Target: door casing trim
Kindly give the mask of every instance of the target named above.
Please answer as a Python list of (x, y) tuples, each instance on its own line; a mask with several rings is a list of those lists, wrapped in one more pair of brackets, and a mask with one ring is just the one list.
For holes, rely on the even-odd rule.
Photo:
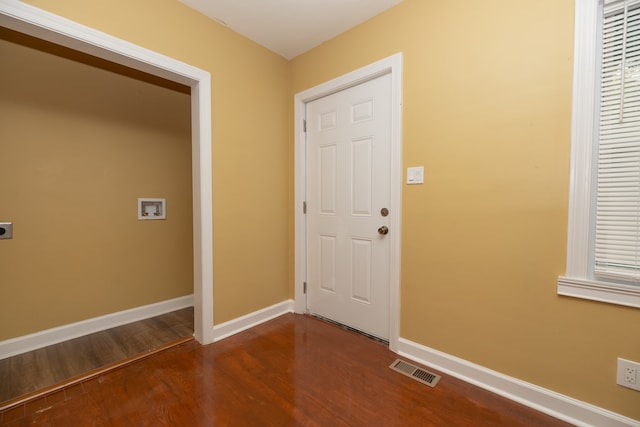
[(295, 196), (294, 228), (295, 236), (294, 288), (295, 302), (294, 309), (296, 313), (306, 312), (306, 298), (303, 288), (306, 277), (307, 266), (306, 257), (306, 218), (302, 208), (306, 198), (306, 140), (303, 124), (305, 117), (306, 103), (357, 85), (385, 74), (391, 74), (392, 87), (391, 94), (391, 160), (390, 227), (393, 232), (389, 234), (390, 241), (390, 289), (389, 302), (390, 306), (389, 347), (392, 351), (397, 351), (399, 339), (400, 303), (401, 229), (402, 155), (402, 70), (403, 56), (400, 52), (336, 78), (298, 93), (294, 97), (294, 174), (295, 182), (294, 186)]

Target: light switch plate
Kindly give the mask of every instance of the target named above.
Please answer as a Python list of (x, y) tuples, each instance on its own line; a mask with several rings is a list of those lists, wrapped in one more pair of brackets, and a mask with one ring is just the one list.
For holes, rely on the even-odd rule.
[(407, 184), (411, 185), (412, 184), (424, 184), (424, 169), (423, 165), (418, 167), (407, 167)]

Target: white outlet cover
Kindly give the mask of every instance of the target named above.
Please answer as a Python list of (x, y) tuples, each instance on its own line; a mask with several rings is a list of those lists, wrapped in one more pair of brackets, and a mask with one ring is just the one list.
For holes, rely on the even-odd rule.
[(423, 165), (418, 167), (408, 167), (407, 170), (407, 181), (406, 181), (408, 185), (417, 184), (424, 184), (424, 169)]
[[(621, 386), (629, 388), (640, 391), (640, 363), (619, 358), (617, 360), (617, 384)], [(631, 375), (626, 369), (630, 369)]]

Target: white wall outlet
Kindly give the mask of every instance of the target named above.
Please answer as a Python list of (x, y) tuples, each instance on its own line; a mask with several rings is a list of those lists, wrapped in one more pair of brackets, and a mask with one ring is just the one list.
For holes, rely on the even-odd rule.
[(636, 390), (640, 391), (640, 363), (618, 358), (617, 369), (617, 384), (626, 387)]

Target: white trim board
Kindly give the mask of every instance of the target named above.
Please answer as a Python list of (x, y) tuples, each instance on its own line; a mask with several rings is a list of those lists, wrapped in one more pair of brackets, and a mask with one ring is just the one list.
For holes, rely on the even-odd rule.
[(191, 86), (193, 213), (194, 275), (194, 318), (195, 339), (204, 344), (213, 342), (213, 260), (211, 138), (211, 77), (209, 72), (200, 69), (69, 20), (16, 0), (1, 0), (0, 5), (0, 25), (20, 32), (138, 70), (176, 82)]
[(282, 302), (231, 320), (214, 326), (213, 333), (215, 341), (219, 341), (226, 338), (251, 328), (285, 314), (294, 312), (294, 300), (287, 300)]
[(570, 180), (566, 273), (557, 279), (557, 294), (567, 296), (639, 308), (640, 304), (640, 290), (638, 286), (599, 281), (594, 278), (592, 270), (593, 256), (591, 247), (595, 229), (592, 225), (595, 212), (592, 207), (596, 194), (594, 175), (597, 133), (597, 121), (594, 115), (599, 99), (594, 88), (599, 87), (598, 32), (602, 3), (594, 0), (575, 0), (573, 85)]
[(302, 313), (306, 311), (306, 297), (303, 288), (306, 277), (306, 219), (302, 207), (306, 197), (306, 140), (303, 124), (307, 103), (319, 98), (335, 93), (386, 74), (391, 74), (392, 85), (391, 102), (391, 196), (389, 209), (391, 213), (390, 228), (395, 231), (389, 235), (391, 241), (390, 280), (390, 324), (389, 349), (396, 351), (399, 335), (400, 303), (401, 228), (402, 156), (402, 75), (403, 56), (401, 52), (393, 55), (296, 94), (294, 98), (295, 120), (294, 118), (295, 152), (294, 156), (295, 198), (295, 270), (294, 274), (295, 312)]
[(534, 409), (577, 426), (622, 427), (640, 427), (640, 421), (632, 419), (610, 411), (500, 373), (462, 359), (419, 344), (400, 337), (397, 353), (433, 369), (460, 379)]
[(31, 334), (6, 340), (0, 342), (0, 360), (26, 352), (61, 342), (126, 324), (160, 315), (181, 309), (193, 306), (193, 294), (168, 300), (101, 316), (57, 327)]

